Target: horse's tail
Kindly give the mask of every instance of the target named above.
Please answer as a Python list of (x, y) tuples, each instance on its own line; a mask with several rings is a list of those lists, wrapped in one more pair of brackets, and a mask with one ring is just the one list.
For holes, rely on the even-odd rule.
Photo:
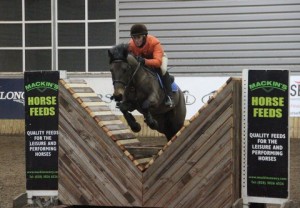
[(183, 93), (180, 88), (179, 88), (178, 92), (179, 96), (178, 102), (175, 108), (177, 108), (177, 113), (181, 114), (177, 116), (179, 117), (178, 118), (182, 120), (183, 122), (183, 124), (186, 116), (186, 107), (185, 98)]

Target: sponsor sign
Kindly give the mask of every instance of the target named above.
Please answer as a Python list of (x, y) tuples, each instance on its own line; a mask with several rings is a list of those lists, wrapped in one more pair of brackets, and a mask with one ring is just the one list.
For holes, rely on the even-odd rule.
[(0, 113), (0, 118), (3, 119), (24, 119), (24, 92), (23, 87), (24, 89), (24, 83), (23, 79), (0, 79), (0, 106), (1, 104)]
[(290, 79), (290, 117), (300, 117), (300, 76), (291, 76)]
[(243, 163), (243, 169), (244, 173), (243, 184), (247, 197), (254, 197), (251, 202), (277, 203), (275, 199), (288, 199), (289, 181), (289, 130), (288, 126), (289, 114), (289, 71), (285, 70), (248, 70), (244, 72), (244, 81), (243, 85), (244, 89), (243, 97), (245, 98), (243, 108), (244, 115), (243, 119), (244, 123), (244, 139), (244, 154), (246, 158)]
[[(55, 71), (40, 71), (36, 72), (25, 72), (24, 77), (25, 103), (25, 123), (26, 155), (26, 186), (27, 192), (33, 190), (58, 190), (58, 118), (59, 114), (58, 101), (58, 88), (59, 72)], [(48, 195), (39, 193), (36, 195)]]

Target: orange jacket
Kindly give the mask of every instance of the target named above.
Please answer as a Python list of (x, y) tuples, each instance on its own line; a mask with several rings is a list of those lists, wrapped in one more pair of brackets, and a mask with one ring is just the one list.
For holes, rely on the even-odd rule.
[(129, 44), (129, 52), (136, 56), (140, 56), (144, 58), (145, 58), (145, 65), (151, 67), (156, 68), (160, 68), (162, 63), (162, 59), (164, 52), (159, 40), (155, 37), (151, 35), (147, 35), (145, 45), (141, 48), (136, 47), (132, 39), (130, 39)]

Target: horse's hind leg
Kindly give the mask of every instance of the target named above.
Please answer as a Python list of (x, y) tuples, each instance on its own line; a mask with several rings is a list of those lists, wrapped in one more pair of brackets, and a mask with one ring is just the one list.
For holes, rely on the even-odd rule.
[(133, 132), (139, 132), (141, 130), (141, 126), (140, 125), (133, 116), (132, 114), (127, 111), (121, 111), (123, 114), (128, 124)]

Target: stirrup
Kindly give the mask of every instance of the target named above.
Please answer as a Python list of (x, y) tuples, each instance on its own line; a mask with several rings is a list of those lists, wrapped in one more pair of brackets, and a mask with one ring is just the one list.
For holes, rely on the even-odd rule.
[(165, 105), (171, 107), (175, 106), (174, 105), (173, 98), (172, 100), (171, 96), (166, 96), (167, 99), (166, 100)]

